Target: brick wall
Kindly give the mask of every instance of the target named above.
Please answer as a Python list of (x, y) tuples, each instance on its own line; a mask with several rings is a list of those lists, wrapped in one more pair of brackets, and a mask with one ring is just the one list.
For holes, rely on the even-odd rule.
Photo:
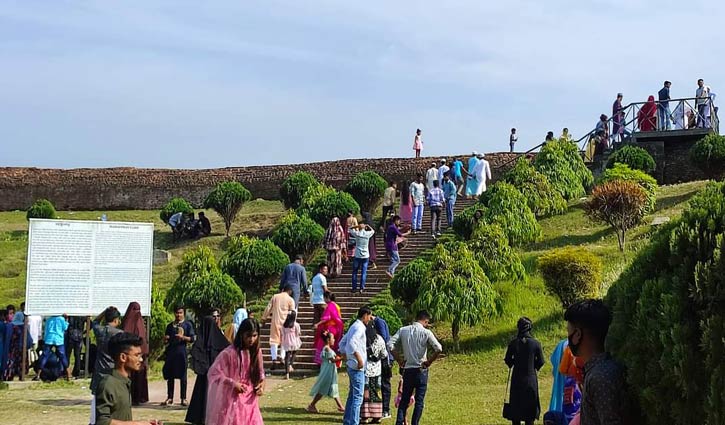
[[(341, 189), (356, 173), (369, 170), (376, 171), (388, 180), (406, 181), (419, 172), (424, 172), (437, 157), (425, 157), (420, 159), (404, 158), (357, 159), (291, 165), (242, 167), (196, 170), (118, 168), (92, 169), (52, 169), (0, 167), (0, 210), (27, 209), (37, 198), (46, 198), (53, 202), (58, 210), (68, 210), (158, 209), (172, 197), (182, 196), (198, 207), (212, 186), (221, 181), (237, 180), (243, 183), (252, 193), (255, 198), (278, 199), (278, 190), (283, 180), (296, 171), (308, 171), (324, 182)], [(512, 160), (516, 154), (494, 153), (485, 155), (493, 170), (494, 178), (504, 170), (503, 166)], [(460, 155), (464, 159), (471, 155)]]

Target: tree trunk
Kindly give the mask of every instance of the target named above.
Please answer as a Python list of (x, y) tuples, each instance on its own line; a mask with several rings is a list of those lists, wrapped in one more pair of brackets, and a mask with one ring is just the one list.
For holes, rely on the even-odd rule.
[(452, 323), (452, 333), (454, 344), (454, 349), (456, 352), (459, 351), (460, 345), (459, 347), (459, 343), (460, 323), (458, 319), (454, 319)]
[(625, 231), (620, 229), (620, 230), (617, 231), (618, 242), (620, 251), (622, 252), (624, 251), (625, 243)]

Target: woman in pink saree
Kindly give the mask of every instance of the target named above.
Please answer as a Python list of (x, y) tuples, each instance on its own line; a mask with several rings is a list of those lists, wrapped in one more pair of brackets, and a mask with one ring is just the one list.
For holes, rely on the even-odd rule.
[(315, 338), (314, 340), (315, 354), (314, 362), (319, 365), (322, 363), (321, 354), (325, 346), (325, 342), (322, 336), (325, 331), (331, 332), (335, 338), (335, 342), (332, 349), (337, 353), (339, 349), (339, 341), (342, 337), (344, 325), (341, 315), (340, 307), (335, 302), (335, 295), (329, 292), (325, 292), (324, 297), (327, 306), (321, 318), (320, 322), (314, 324), (315, 330)]
[(259, 338), (260, 328), (258, 322), (251, 318), (247, 318), (241, 323), (233, 344), (222, 351), (217, 357), (208, 374), (208, 385), (206, 419), (206, 425), (264, 425), (257, 400), (263, 393), (265, 377), (261, 350), (259, 346)]

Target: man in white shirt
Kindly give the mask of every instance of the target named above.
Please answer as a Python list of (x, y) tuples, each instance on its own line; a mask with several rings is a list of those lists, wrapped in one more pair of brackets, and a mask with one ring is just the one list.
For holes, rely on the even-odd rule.
[(414, 234), (422, 230), (422, 220), (424, 207), (426, 199), (425, 194), (425, 187), (423, 184), (423, 175), (418, 173), (417, 180), (410, 185), (410, 195), (413, 203), (412, 220), (412, 230)]
[[(423, 310), (417, 313), (415, 322), (400, 329), (395, 335), (391, 337), (387, 345), (389, 350), (396, 360), (403, 371), (403, 388), (401, 398), (404, 402), (399, 407), (396, 421), (396, 425), (403, 425), (407, 413), (408, 401), (414, 393), (415, 399), (415, 405), (412, 417), (411, 425), (419, 425), (423, 412), (425, 395), (427, 391), (428, 375), (429, 368), (434, 361), (441, 356), (442, 346), (428, 328), (431, 317), (427, 311)], [(427, 356), (428, 348), (432, 348), (434, 353), (428, 360)]]
[(484, 154), (479, 152), (478, 157), (479, 160), (474, 169), (473, 173), (475, 176), (478, 186), (476, 192), (476, 196), (480, 196), (484, 192), (487, 190), (486, 181), (491, 179), (491, 172), (489, 162), (484, 159)]
[(311, 285), (312, 293), (311, 298), (311, 302), (313, 306), (313, 323), (315, 324), (319, 322), (325, 310), (326, 306), (324, 298), (324, 294), (327, 290), (327, 283), (326, 276), (328, 272), (328, 265), (325, 263), (321, 263), (318, 268), (318, 273), (313, 277)]
[(709, 86), (705, 85), (703, 79), (698, 79), (697, 83), (698, 85), (696, 92), (697, 120), (697, 128), (709, 128), (709, 119), (705, 119), (709, 116), (709, 104), (710, 92), (711, 90)]
[(350, 229), (350, 234), (355, 240), (355, 249), (353, 262), (352, 281), (352, 290), (353, 294), (357, 290), (358, 276), (358, 271), (361, 271), (359, 294), (362, 294), (365, 288), (370, 255), (368, 249), (370, 239), (375, 233), (371, 226), (367, 224), (361, 224), (357, 228)]
[(363, 306), (358, 310), (357, 319), (340, 341), (339, 346), (340, 351), (346, 358), (347, 371), (349, 378), (349, 391), (343, 419), (343, 425), (359, 425), (360, 421), (360, 411), (363, 401), (363, 396), (365, 385), (365, 375), (364, 370), (367, 360), (366, 337), (366, 332), (367, 324), (373, 319), (372, 312), (369, 307)]
[(438, 180), (438, 170), (437, 165), (434, 161), (431, 166), (426, 172), (426, 187), (428, 191), (432, 190), (434, 181)]
[(385, 189), (383, 197), (382, 210), (382, 223), (384, 224), (388, 218), (394, 210), (395, 200), (397, 188), (397, 184), (394, 182), (390, 182), (389, 187)]
[(513, 153), (515, 148), (515, 143), (517, 142), (518, 138), (517, 134), (516, 133), (516, 128), (512, 128), (511, 130), (510, 137), (510, 152)]
[(442, 158), (440, 162), (441, 166), (438, 168), (438, 177), (439, 187), (442, 187), (443, 179), (444, 176), (450, 169), (445, 158)]

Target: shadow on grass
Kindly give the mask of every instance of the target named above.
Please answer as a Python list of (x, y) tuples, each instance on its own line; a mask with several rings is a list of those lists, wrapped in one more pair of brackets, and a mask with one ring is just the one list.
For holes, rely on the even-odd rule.
[[(330, 412), (314, 414), (309, 414), (302, 408), (269, 407), (267, 408), (262, 408), (265, 417), (264, 422), (269, 423), (279, 422), (284, 423), (300, 423), (304, 417), (304, 423), (341, 423), (343, 414), (338, 412)], [(273, 417), (268, 417), (270, 413), (275, 415)]]
[(15, 230), (11, 231), (0, 232), (0, 241), (10, 242), (11, 241), (22, 241), (27, 240), (28, 236), (28, 232), (25, 230)]
[(79, 398), (77, 399), (49, 399), (33, 400), (33, 402), (41, 405), (48, 406), (66, 407), (73, 406), (90, 406), (90, 400), (83, 398)]
[[(503, 359), (503, 351), (516, 334), (515, 328), (516, 324), (514, 320), (510, 329), (487, 335), (484, 335), (460, 341), (460, 353), (467, 353), (486, 352), (494, 350), (501, 350)], [(544, 334), (555, 330), (559, 328), (563, 320), (563, 313), (558, 311), (534, 321), (533, 327), (534, 338), (538, 332)]]
[(609, 227), (606, 228), (591, 234), (577, 235), (563, 235), (532, 244), (527, 247), (527, 251), (537, 251), (568, 246), (594, 243), (614, 233), (613, 229)]
[(655, 212), (657, 212), (670, 208), (687, 201), (694, 196), (694, 194), (698, 192), (697, 190), (692, 190), (694, 191), (683, 194), (674, 196), (658, 198), (655, 207)]

